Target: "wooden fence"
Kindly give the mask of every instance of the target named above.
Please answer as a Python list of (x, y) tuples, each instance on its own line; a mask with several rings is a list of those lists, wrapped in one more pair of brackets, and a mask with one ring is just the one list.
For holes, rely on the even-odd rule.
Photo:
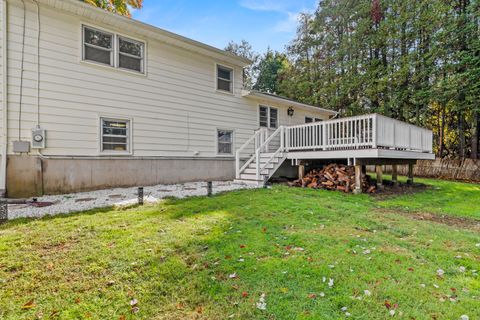
[[(438, 159), (434, 161), (424, 160), (419, 160), (414, 168), (414, 175), (420, 177), (438, 178), (456, 180), (462, 180), (476, 182), (480, 182), (480, 160), (470, 159)], [(407, 166), (399, 166), (398, 171), (400, 175), (406, 175), (408, 170)], [(385, 173), (391, 173), (391, 166), (385, 166)]]

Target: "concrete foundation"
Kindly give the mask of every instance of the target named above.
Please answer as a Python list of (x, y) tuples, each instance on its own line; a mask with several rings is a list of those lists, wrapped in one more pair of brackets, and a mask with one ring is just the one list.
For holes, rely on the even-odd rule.
[(148, 159), (122, 158), (114, 159), (110, 158), (106, 159), (97, 158), (91, 159), (46, 159), (34, 156), (22, 156), (10, 155), (7, 160), (7, 196), (13, 198), (19, 198), (37, 196), (44, 194), (58, 194), (118, 187), (145, 186), (159, 184), (169, 184), (194, 181), (217, 180), (233, 180), (235, 176), (235, 165), (233, 159)]

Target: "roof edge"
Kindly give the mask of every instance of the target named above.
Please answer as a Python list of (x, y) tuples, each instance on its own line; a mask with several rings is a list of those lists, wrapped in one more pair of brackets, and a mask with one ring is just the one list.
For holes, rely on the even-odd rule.
[[(252, 61), (246, 58), (238, 56), (226, 51), (204, 43), (172, 32), (134, 19), (110, 12), (79, 0), (60, 0), (64, 4), (60, 5), (64, 11), (68, 11), (79, 16), (85, 16), (85, 12), (90, 12), (100, 14), (114, 18), (125, 23), (143, 30), (161, 35), (184, 43), (184, 44), (215, 53), (231, 60), (236, 61), (238, 65), (244, 67), (252, 64)], [(59, 8), (52, 0), (39, 0), (39, 2), (50, 7)], [(75, 6), (80, 9), (73, 12), (65, 9), (65, 4), (69, 4)]]
[(322, 111), (333, 116), (337, 115), (338, 112), (331, 110), (311, 105), (306, 104), (296, 101), (292, 99), (277, 95), (263, 92), (256, 90), (242, 90), (242, 96), (248, 98), (258, 98), (278, 102), (289, 105), (307, 109), (313, 111)]

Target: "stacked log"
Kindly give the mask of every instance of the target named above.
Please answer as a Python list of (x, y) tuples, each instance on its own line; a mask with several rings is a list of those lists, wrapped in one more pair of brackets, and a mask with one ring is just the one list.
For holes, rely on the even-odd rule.
[[(348, 193), (354, 191), (355, 187), (355, 168), (352, 166), (348, 166), (340, 164), (330, 164), (321, 169), (311, 171), (302, 178), (289, 183), (290, 186), (302, 187), (318, 189), (336, 190)], [(361, 182), (362, 191), (368, 193), (376, 193), (376, 187), (369, 175), (363, 175)]]

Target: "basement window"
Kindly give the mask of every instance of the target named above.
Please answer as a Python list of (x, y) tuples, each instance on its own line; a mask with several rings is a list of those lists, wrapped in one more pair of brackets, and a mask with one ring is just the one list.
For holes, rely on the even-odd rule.
[(259, 121), (260, 127), (262, 127), (274, 129), (278, 127), (278, 109), (271, 107), (260, 105), (259, 108)]
[(111, 66), (114, 67), (113, 56), (114, 49), (113, 44), (114, 35), (109, 33), (92, 28), (83, 26), (83, 60), (97, 63)]
[(129, 149), (130, 131), (130, 121), (128, 120), (111, 119), (105, 118), (101, 118), (101, 152), (114, 152), (128, 153), (130, 148)]
[(217, 65), (217, 90), (222, 91), (233, 93), (233, 69), (219, 65)]
[(232, 155), (233, 153), (233, 131), (231, 130), (226, 130), (218, 129), (217, 132), (217, 146), (218, 144), (217, 150), (218, 154), (227, 155)]

